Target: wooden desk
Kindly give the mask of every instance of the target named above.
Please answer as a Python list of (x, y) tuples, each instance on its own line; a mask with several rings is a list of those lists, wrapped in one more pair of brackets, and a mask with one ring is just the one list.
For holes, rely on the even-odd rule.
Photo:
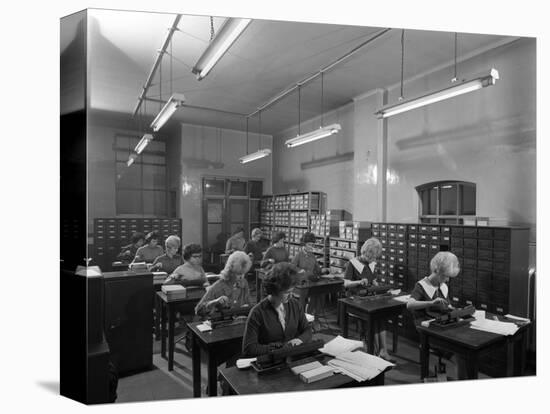
[(228, 359), (241, 352), (243, 334), (244, 336), (245, 323), (241, 323), (220, 327), (207, 332), (200, 332), (197, 327), (201, 322), (187, 323), (188, 329), (192, 332), (193, 342), (192, 368), (193, 374), (193, 396), (197, 398), (201, 398), (201, 350), (204, 350), (207, 356), (208, 384), (208, 396), (217, 396), (217, 371), (218, 365), (228, 360)]
[[(335, 374), (330, 377), (308, 384), (301, 381), (298, 376), (292, 373), (288, 367), (282, 369), (274, 372), (259, 375), (253, 368), (241, 370), (235, 366), (227, 368), (219, 368), (218, 370), (221, 375), (222, 379), (228, 386), (230, 394), (239, 395), (283, 392), (296, 391), (303, 391), (365, 386), (384, 385), (384, 373), (380, 374), (372, 380), (362, 382), (358, 382), (348, 376), (341, 374)], [(324, 363), (331, 358), (325, 357)]]
[[(406, 306), (406, 303), (395, 300), (392, 296), (368, 296), (363, 298), (357, 297), (344, 298), (339, 300), (340, 309), (339, 310), (339, 319), (342, 325), (343, 336), (347, 338), (349, 329), (349, 314), (350, 312), (355, 316), (367, 323), (367, 353), (374, 354), (374, 325), (376, 321), (381, 322), (398, 316)], [(397, 325), (395, 322), (393, 334), (393, 352), (396, 352), (397, 336)]]
[(319, 281), (315, 282), (307, 281), (304, 283), (300, 284), (295, 287), (294, 291), (299, 294), (300, 298), (299, 299), (301, 304), (304, 310), (307, 303), (307, 299), (311, 296), (317, 296), (332, 293), (336, 293), (342, 290), (344, 283), (342, 279), (334, 278), (336, 279), (328, 279), (324, 278)]
[(161, 310), (160, 314), (161, 336), (161, 356), (166, 359), (166, 329), (167, 315), (168, 317), (168, 370), (173, 371), (174, 351), (175, 347), (174, 336), (174, 330), (176, 307), (180, 308), (185, 307), (184, 311), (188, 310), (194, 313), (194, 308), (205, 293), (205, 289), (195, 289), (197, 290), (192, 290), (187, 298), (168, 301), (166, 295), (161, 291), (156, 293), (158, 303)]
[(468, 324), (452, 328), (442, 328), (417, 326), (417, 330), (420, 336), (421, 380), (428, 376), (429, 352), (431, 346), (453, 352), (464, 357), (466, 361), (466, 374), (468, 379), (477, 379), (479, 369), (478, 360), (480, 352), (488, 352), (504, 344), (507, 349), (507, 376), (519, 376), (524, 374), (527, 334), (530, 324), (523, 326), (512, 336), (506, 336), (474, 329)]

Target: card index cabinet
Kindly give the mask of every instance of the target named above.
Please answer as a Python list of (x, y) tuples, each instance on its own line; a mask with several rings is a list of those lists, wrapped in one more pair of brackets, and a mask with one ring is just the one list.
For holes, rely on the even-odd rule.
[(123, 246), (130, 244), (132, 235), (136, 232), (140, 232), (145, 235), (155, 229), (160, 235), (159, 245), (164, 246), (164, 240), (170, 235), (176, 235), (181, 237), (182, 229), (181, 219), (173, 218), (168, 219), (146, 218), (96, 218), (94, 221), (94, 231), (93, 235), (94, 245), (91, 265), (98, 265), (103, 271), (107, 271), (111, 270), (111, 266)]
[[(383, 247), (380, 264), (383, 281), (410, 292), (417, 281), (429, 275), (431, 258), (439, 251), (452, 251), (458, 258), (462, 269), (457, 277), (449, 281), (450, 302), (455, 306), (465, 306), (472, 303), (476, 308), (499, 314), (514, 314), (519, 316), (528, 317), (528, 245), (529, 229), (525, 227), (485, 227), (430, 224), (382, 223), (372, 223), (372, 234), (379, 239)], [(409, 313), (405, 312), (398, 322), (403, 334), (412, 337), (417, 336)]]

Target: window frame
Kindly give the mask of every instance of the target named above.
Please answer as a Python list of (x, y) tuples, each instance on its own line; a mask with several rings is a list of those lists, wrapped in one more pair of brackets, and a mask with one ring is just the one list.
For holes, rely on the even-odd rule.
[[(443, 180), (423, 184), (415, 187), (418, 197), (418, 214), (420, 223), (443, 224), (462, 224), (465, 218), (475, 217), (477, 212), (477, 188), (476, 184), (472, 182), (453, 180)], [(441, 189), (447, 186), (455, 186), (456, 195), (456, 214), (441, 214), (442, 194)], [(462, 196), (465, 187), (473, 189), (474, 205), (474, 210), (473, 214), (464, 214), (462, 208)], [(436, 209), (435, 213), (429, 210), (428, 214), (424, 214), (423, 203), (423, 195), (424, 191), (430, 191), (436, 188)]]

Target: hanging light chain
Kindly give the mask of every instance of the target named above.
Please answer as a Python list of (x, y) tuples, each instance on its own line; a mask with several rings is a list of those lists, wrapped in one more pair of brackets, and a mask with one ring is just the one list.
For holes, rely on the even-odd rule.
[(324, 125), (324, 72), (321, 72), (321, 127), (325, 126)]
[[(257, 145), (260, 145), (261, 135), (261, 129), (262, 131), (261, 124), (261, 111), (259, 111), (259, 127), (258, 140), (259, 144)], [(260, 149), (258, 146), (258, 150)]]
[(298, 84), (298, 135), (301, 135), (301, 131), (300, 127), (301, 121), (301, 115), (300, 111), (301, 105), (301, 86), (302, 85)]
[(401, 74), (400, 93), (399, 100), (403, 100), (404, 98), (404, 41), (405, 29), (402, 29), (401, 38)]
[(249, 152), (248, 147), (249, 149), (248, 141), (249, 143), (249, 133), (248, 135), (249, 129), (249, 119), (250, 118), (246, 117), (246, 151), (247, 155)]
[(453, 83), (457, 81), (458, 80), (457, 75), (457, 32), (455, 32), (454, 37), (454, 76), (451, 81)]
[(213, 16), (210, 16), (210, 41), (212, 41), (215, 36), (214, 25), (214, 21)]

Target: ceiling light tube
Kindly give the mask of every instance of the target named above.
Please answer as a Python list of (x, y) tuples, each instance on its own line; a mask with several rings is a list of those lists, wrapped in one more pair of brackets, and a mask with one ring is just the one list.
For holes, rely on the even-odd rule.
[(197, 75), (197, 80), (201, 80), (206, 77), (209, 72), (219, 60), (227, 51), (246, 28), (252, 20), (250, 19), (232, 18), (228, 18), (224, 23), (192, 69), (192, 72)]
[(137, 157), (137, 154), (131, 154), (129, 157), (128, 161), (127, 162), (127, 166), (130, 167), (134, 162)]
[(433, 92), (423, 96), (401, 102), (381, 109), (374, 114), (379, 118), (387, 118), (391, 116), (431, 104), (437, 102), (474, 91), (485, 87), (494, 85), (499, 78), (499, 74), (497, 70), (492, 68), (489, 74), (474, 79), (469, 81), (464, 81), (439, 91)]
[(256, 151), (258, 152), (251, 153), (244, 156), (239, 159), (241, 164), (243, 164), (248, 163), (268, 156), (272, 153), (271, 149), (265, 148), (267, 149), (263, 149)]
[(287, 140), (284, 144), (289, 148), (297, 146), (330, 136), (330, 135), (340, 132), (341, 128), (340, 124), (335, 123), (318, 129), (305, 134), (300, 135), (294, 138)]
[(170, 118), (174, 113), (185, 101), (185, 96), (181, 93), (174, 93), (169, 99), (150, 125), (154, 132), (157, 132)]
[(145, 134), (140, 140), (134, 149), (134, 150), (138, 156), (153, 139), (153, 135), (149, 134)]

